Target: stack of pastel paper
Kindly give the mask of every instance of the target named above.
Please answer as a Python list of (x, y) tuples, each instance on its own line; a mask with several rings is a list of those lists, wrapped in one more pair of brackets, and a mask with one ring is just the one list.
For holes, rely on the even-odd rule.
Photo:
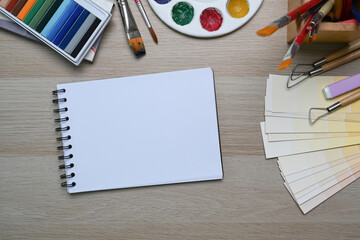
[(308, 212), (355, 180), (360, 177), (360, 152), (359, 148), (360, 140), (360, 101), (356, 102), (333, 113), (311, 125), (308, 119), (308, 112), (311, 107), (327, 107), (355, 91), (331, 100), (326, 100), (321, 90), (328, 85), (344, 78), (345, 77), (328, 77), (320, 76), (312, 78), (291, 89), (285, 88), (289, 76), (270, 75), (267, 84), (265, 100), (265, 122), (261, 122), (261, 126), (266, 158), (272, 158), (277, 157), (281, 174), (285, 182), (285, 186), (304, 214)]

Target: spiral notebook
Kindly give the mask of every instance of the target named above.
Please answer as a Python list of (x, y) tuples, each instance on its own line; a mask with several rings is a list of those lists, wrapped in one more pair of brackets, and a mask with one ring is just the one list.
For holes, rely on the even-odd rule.
[(61, 176), (64, 181), (61, 186), (67, 187), (68, 192), (72, 193), (165, 184), (222, 179), (223, 175), (220, 147), (216, 105), (213, 73), (210, 68), (199, 69), (131, 77), (62, 84), (57, 85), (57, 90), (53, 93), (58, 97), (53, 101), (59, 105), (54, 111), (61, 115), (55, 120), (61, 124), (57, 129), (62, 134), (57, 139), (63, 143), (58, 149), (64, 154), (58, 157), (65, 162), (59, 168), (65, 170)]

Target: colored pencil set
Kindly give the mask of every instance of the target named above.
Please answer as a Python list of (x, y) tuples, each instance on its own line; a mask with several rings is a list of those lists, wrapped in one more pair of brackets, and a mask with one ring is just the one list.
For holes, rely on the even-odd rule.
[[(296, 53), (308, 35), (308, 41), (311, 42), (316, 40), (319, 28), (322, 21), (355, 21), (349, 18), (355, 18), (360, 24), (360, 15), (357, 8), (360, 4), (360, 0), (310, 0), (274, 21), (266, 27), (258, 31), (257, 34), (264, 37), (272, 35), (276, 31), (281, 28), (296, 20), (298, 28), (300, 29), (293, 42), (290, 46), (281, 63), (278, 68), (279, 71), (289, 67)], [(304, 22), (302, 28), (300, 27), (302, 22)]]

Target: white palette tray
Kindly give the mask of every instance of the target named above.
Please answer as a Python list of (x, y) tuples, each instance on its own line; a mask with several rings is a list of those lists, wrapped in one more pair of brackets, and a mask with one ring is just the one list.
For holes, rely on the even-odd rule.
[[(248, 0), (249, 8), (249, 12), (245, 17), (241, 18), (233, 18), (230, 14), (227, 7), (229, 0), (171, 0), (165, 4), (160, 4), (153, 0), (148, 0), (149, 4), (162, 21), (166, 23), (170, 27), (184, 34), (196, 37), (205, 38), (217, 37), (231, 32), (241, 27), (253, 17), (262, 4), (263, 0)], [(223, 18), (222, 26), (216, 31), (209, 32), (201, 26), (200, 20), (200, 16), (203, 11), (208, 8), (216, 8)], [(172, 10), (174, 6), (180, 2), (185, 2), (191, 5), (194, 9), (194, 16), (192, 20), (189, 24), (183, 26), (176, 24), (172, 18)]]

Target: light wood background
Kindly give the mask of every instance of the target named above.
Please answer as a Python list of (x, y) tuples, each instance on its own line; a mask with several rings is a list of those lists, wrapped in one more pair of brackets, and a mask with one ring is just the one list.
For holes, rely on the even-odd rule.
[[(248, 24), (235, 32), (220, 38), (207, 40), (188, 37), (171, 30), (156, 17), (146, 1), (144, 5), (159, 39), (159, 45), (154, 44), (133, 1), (129, 2), (147, 48), (147, 56), (136, 60), (127, 45), (118, 9), (115, 5), (112, 18), (93, 64), (83, 62), (80, 67), (76, 67), (55, 52), (42, 45), (0, 30), (0, 224), (0, 239), (204, 239), (360, 239), (360, 181), (355, 182), (305, 216), (301, 212), (285, 188), (275, 160), (265, 160), (259, 122), (263, 121), (265, 85), (268, 74), (277, 73), (276, 69), (287, 49), (285, 28), (268, 38), (257, 37), (255, 31), (287, 11), (286, 0), (265, 0), (260, 10)], [(224, 173), (224, 179), (220, 181), (182, 184), (107, 191), (70, 195), (60, 187), (58, 155), (55, 128), (51, 91), (61, 82), (70, 82), (181, 70), (211, 66), (215, 73)], [(341, 44), (315, 44), (302, 47), (294, 62), (310, 62), (323, 56), (342, 46)], [(350, 75), (359, 72), (359, 60), (328, 73), (332, 75)]]

